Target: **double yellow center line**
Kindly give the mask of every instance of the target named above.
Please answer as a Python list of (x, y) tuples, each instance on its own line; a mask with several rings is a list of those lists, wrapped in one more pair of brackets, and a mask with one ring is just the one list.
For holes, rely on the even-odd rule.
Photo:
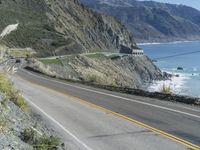
[[(80, 98), (73, 96), (65, 92), (61, 92), (56, 90), (54, 90), (44, 85), (39, 85), (33, 82), (26, 80), (30, 83), (37, 86), (45, 88), (50, 91), (53, 92), (55, 92), (62, 95), (67, 96), (72, 98), (72, 100), (78, 101), (80, 103), (94, 108), (100, 110), (104, 112), (109, 113), (116, 116), (121, 118), (146, 129), (164, 137), (178, 143), (183, 145), (192, 150), (200, 150), (200, 147), (185, 140), (168, 133), (165, 132), (150, 126), (134, 119), (121, 114), (110, 110), (108, 109), (97, 105), (89, 102)], [(24, 79), (20, 77), (20, 78), (24, 80), (26, 79)]]

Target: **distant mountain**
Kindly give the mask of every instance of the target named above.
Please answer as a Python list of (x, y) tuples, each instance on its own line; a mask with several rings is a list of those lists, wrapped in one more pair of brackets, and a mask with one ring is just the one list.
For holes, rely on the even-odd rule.
[(111, 51), (115, 52), (120, 51), (121, 46), (124, 46), (130, 48), (136, 45), (134, 41), (133, 37), (121, 23), (113, 18), (105, 15), (101, 15), (87, 8), (76, 0), (0, 0), (0, 14), (1, 18), (0, 23), (0, 31), (4, 30), (6, 26), (14, 24), (19, 23), (17, 30), (8, 35), (9, 36), (4, 37), (0, 44), (4, 44), (11, 47), (31, 47), (38, 52), (39, 56), (45, 56), (57, 54), (66, 54), (87, 52), (100, 51)]
[(99, 12), (114, 16), (123, 22), (129, 29), (133, 33), (135, 38), (137, 42), (159, 42), (179, 40), (200, 40), (200, 11), (190, 7), (182, 5), (178, 5), (161, 3), (152, 1), (146, 1), (124, 0), (79, 0), (83, 3), (93, 9)]

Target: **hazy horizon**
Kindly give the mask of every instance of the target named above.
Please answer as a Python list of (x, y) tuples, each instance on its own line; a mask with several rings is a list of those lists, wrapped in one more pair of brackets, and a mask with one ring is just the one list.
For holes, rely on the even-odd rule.
[[(179, 4), (186, 5), (197, 9), (200, 10), (200, 0), (152, 0), (154, 1), (163, 2), (164, 3)], [(137, 0), (140, 1), (150, 1), (148, 0)]]

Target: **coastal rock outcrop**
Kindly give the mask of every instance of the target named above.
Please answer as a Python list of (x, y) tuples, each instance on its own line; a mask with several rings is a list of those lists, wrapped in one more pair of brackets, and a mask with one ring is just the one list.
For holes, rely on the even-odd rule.
[[(97, 54), (95, 55), (90, 55), (86, 56), (80, 55), (66, 56), (68, 57), (62, 58), (60, 64), (53, 60), (43, 61), (45, 60), (37, 61), (31, 61), (34, 63), (29, 64), (29, 67), (35, 70), (54, 77), (86, 83), (90, 83), (102, 85), (107, 85), (111, 86), (124, 87), (136, 88), (145, 89), (149, 84), (152, 80), (162, 80), (167, 78), (151, 61), (147, 56), (136, 57), (132, 56), (116, 57), (110, 58), (102, 54)], [(61, 60), (56, 60), (59, 61)]]

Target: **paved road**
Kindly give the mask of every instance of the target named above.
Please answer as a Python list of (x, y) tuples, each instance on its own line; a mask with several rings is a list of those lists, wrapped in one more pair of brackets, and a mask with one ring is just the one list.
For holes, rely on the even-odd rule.
[[(192, 144), (185, 142), (188, 141), (192, 143), (200, 146), (200, 109), (196, 107), (192, 107), (185, 105), (168, 102), (163, 102), (158, 100), (123, 94), (108, 91), (89, 87), (77, 84), (63, 83), (35, 75), (26, 71), (21, 70), (14, 76), (14, 81), (31, 100), (32, 101), (61, 122), (65, 127), (77, 135), (80, 135), (81, 141), (93, 149), (104, 149), (108, 150), (113, 149), (129, 149), (133, 150), (135, 145), (135, 149), (184, 149), (180, 143), (195, 148)], [(166, 135), (165, 131), (186, 141), (182, 141), (173, 137)], [(161, 136), (156, 136), (151, 132), (152, 130), (159, 134), (167, 137), (166, 139)], [(96, 105), (86, 104), (85, 106), (85, 101)], [(179, 144), (173, 143), (177, 140)], [(144, 129), (144, 126), (149, 129), (148, 130)], [(104, 109), (112, 110), (110, 112)], [(143, 127), (136, 126), (135, 124), (139, 125)], [(107, 112), (106, 114), (101, 112)], [(146, 126), (146, 124), (151, 126)], [(136, 120), (141, 122), (134, 121)]]

